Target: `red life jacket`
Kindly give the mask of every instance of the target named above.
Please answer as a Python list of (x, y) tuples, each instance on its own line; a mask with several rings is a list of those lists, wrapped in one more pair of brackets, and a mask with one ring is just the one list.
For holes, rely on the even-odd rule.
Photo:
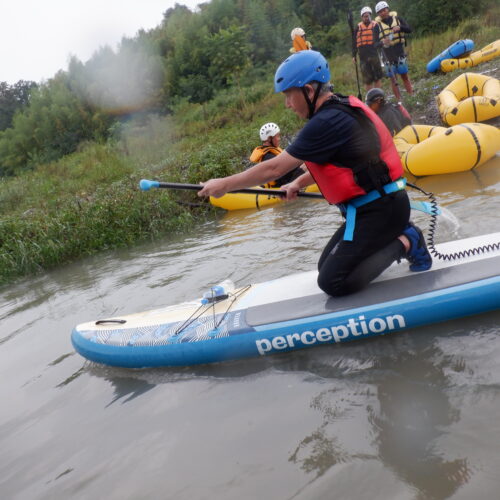
[[(391, 135), (387, 128), (376, 114), (356, 97), (352, 96), (347, 97), (335, 95), (327, 105), (334, 105), (343, 110), (365, 125), (367, 132), (373, 134), (377, 147), (374, 157), (362, 165), (348, 166), (337, 164), (318, 164), (307, 160), (305, 163), (323, 195), (330, 204), (338, 204), (347, 202), (352, 199), (366, 194), (373, 189), (381, 190), (381, 186), (394, 181), (403, 176), (403, 167)], [(359, 181), (363, 176), (364, 182)], [(369, 182), (365, 182), (368, 177)]]
[(356, 45), (358, 48), (365, 45), (373, 45), (375, 41), (373, 36), (373, 32), (374, 28), (377, 24), (375, 21), (371, 21), (368, 26), (361, 22), (358, 25), (358, 30), (356, 36)]

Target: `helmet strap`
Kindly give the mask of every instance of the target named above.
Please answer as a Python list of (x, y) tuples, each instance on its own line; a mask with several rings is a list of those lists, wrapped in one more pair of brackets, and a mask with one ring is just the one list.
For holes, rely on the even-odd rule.
[(314, 93), (313, 100), (311, 101), (305, 87), (301, 87), (302, 92), (309, 109), (308, 117), (310, 120), (314, 114), (317, 101), (320, 92), (323, 84), (319, 81)]

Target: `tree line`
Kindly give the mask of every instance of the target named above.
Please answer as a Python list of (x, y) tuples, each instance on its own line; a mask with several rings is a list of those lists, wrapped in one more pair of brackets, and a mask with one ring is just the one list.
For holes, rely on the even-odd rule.
[[(20, 81), (12, 86), (0, 81), (0, 176), (15, 175), (38, 164), (52, 161), (74, 151), (82, 141), (107, 141), (116, 121), (139, 112), (169, 113), (175, 104), (185, 100), (199, 104), (211, 100), (220, 90), (233, 86), (247, 86), (262, 78), (270, 79), (277, 64), (289, 54), (291, 28), (303, 26), (315, 49), (330, 57), (350, 51), (351, 37), (346, 19), (348, 10), (353, 10), (355, 18), (364, 4), (351, 0), (213, 0), (203, 4), (194, 12), (178, 4), (165, 12), (157, 27), (148, 31), (141, 30), (132, 38), (123, 38), (116, 51), (103, 46), (85, 63), (73, 56), (66, 70), (61, 70), (49, 80), (41, 83)], [(410, 2), (388, 1), (390, 7), (406, 19), (414, 30), (414, 36), (443, 31), (462, 20), (484, 13), (495, 0), (479, 0), (473, 3), (458, 3), (454, 0), (417, 0)], [(373, 8), (376, 1), (368, 3)]]

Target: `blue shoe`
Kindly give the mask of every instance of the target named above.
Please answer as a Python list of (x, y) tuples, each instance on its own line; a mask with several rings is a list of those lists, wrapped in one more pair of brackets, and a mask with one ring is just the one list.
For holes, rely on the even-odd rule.
[(414, 272), (426, 271), (432, 267), (432, 258), (427, 248), (425, 240), (421, 230), (411, 222), (409, 222), (407, 227), (403, 232), (410, 242), (410, 248), (406, 256), (407, 259), (410, 263), (410, 270)]

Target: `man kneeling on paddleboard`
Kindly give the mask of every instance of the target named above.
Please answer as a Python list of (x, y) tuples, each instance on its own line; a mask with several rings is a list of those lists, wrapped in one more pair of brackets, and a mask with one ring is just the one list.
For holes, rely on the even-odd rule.
[(345, 218), (345, 222), (335, 233), (322, 252), (318, 264), (318, 286), (330, 296), (340, 296), (359, 291), (395, 261), (405, 257), (410, 263), (410, 271), (424, 271), (430, 269), (432, 262), (421, 230), (410, 222), (410, 204), (405, 188), (402, 165), (389, 131), (377, 115), (358, 99), (353, 96), (347, 97), (331, 92), (330, 73), (327, 61), (319, 52), (310, 50), (293, 54), (280, 65), (275, 74), (275, 92), (284, 92), (286, 105), (300, 117), (310, 119), (292, 144), (282, 153), (243, 172), (234, 175), (205, 182), (197, 195), (219, 197), (230, 191), (263, 184), (280, 177), (305, 162), (308, 172), (280, 188), (286, 191), (288, 200), (295, 199), (298, 191), (315, 182), (328, 202), (338, 206)]

